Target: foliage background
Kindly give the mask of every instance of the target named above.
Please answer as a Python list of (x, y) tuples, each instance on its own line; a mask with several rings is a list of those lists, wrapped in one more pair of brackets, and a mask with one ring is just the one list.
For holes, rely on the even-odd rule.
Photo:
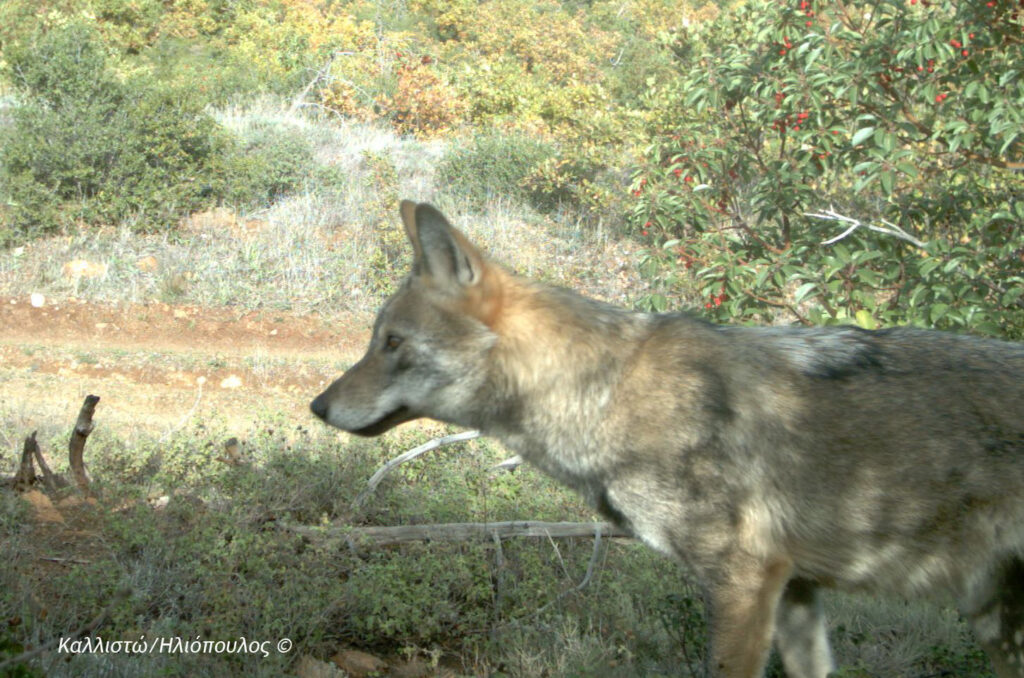
[[(219, 203), (247, 211), (331, 177), (318, 176), (301, 139), (273, 129), (238, 140), (215, 123), (207, 111), (264, 94), (287, 98), (307, 113), (386, 123), (400, 133), (450, 143), (440, 175), (472, 204), (501, 194), (548, 213), (572, 209), (573, 219), (640, 238), (648, 251), (640, 265), (652, 288), (635, 302), (652, 310), (693, 304), (719, 320), (855, 322), (867, 327), (906, 323), (1020, 337), (1024, 307), (1021, 295), (1021, 135), (1024, 97), (1021, 5), (1009, 0), (973, 3), (879, 0), (864, 6), (806, 0), (694, 5), (680, 0), (497, 2), (266, 0), (223, 2), (216, 0), (52, 0), (45, 3), (11, 0), (0, 8), (0, 63), (13, 101), (0, 158), (4, 194), (0, 238), (8, 244), (78, 224), (131, 223), (140, 230), (173, 229), (183, 216)], [(805, 216), (829, 208), (866, 224), (894, 223), (913, 240), (860, 229), (834, 244), (822, 245), (845, 227)]]

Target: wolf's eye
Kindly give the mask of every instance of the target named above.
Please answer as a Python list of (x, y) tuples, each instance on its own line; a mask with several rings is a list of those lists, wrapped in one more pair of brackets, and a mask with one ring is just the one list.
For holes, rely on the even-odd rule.
[(403, 341), (402, 337), (393, 334), (389, 334), (385, 341), (385, 346), (387, 350), (392, 351), (396, 350), (402, 343)]

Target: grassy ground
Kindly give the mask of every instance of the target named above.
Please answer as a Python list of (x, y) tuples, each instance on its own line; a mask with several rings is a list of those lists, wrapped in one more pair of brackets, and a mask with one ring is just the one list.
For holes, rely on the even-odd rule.
[[(632, 542), (608, 541), (521, 539), (495, 543), (425, 544), (353, 551), (336, 539), (300, 537), (288, 525), (380, 525), (525, 519), (593, 520), (576, 498), (527, 467), (510, 473), (491, 470), (508, 453), (486, 440), (443, 449), (397, 470), (361, 509), (351, 503), (381, 463), (447, 429), (433, 424), (411, 425), (372, 441), (353, 440), (310, 421), (305, 402), (358, 356), (370, 316), (404, 264), (393, 199), (433, 200), (496, 258), (519, 271), (626, 305), (638, 290), (631, 244), (579, 226), (578, 215), (540, 214), (523, 203), (494, 198), (500, 191), (469, 195), (438, 173), (452, 147), (403, 139), (375, 127), (299, 117), (271, 101), (217, 113), (239, 135), (296, 134), (312, 142), (317, 172), (306, 187), (262, 210), (241, 214), (225, 210), (198, 215), (168, 234), (134, 235), (125, 227), (73, 232), (0, 253), (0, 293), (16, 303), (0, 333), (0, 476), (14, 473), (24, 435), (33, 430), (57, 470), (78, 404), (85, 392), (103, 395), (86, 456), (99, 498), (98, 505), (60, 504), (68, 490), (53, 495), (64, 523), (42, 523), (24, 500), (0, 490), (0, 660), (70, 633), (106, 612), (93, 635), (108, 640), (269, 641), (269, 654), (198, 652), (44, 653), (9, 675), (95, 676), (278, 675), (298, 669), (303, 656), (325, 661), (347, 647), (369, 651), (399, 670), (425, 666), (423, 675), (524, 676), (702, 676), (704, 621), (698, 588), (685, 571)], [(984, 676), (984, 662), (955, 614), (940, 606), (834, 595), (827, 601), (842, 676)], [(235, 466), (218, 461), (227, 438), (238, 437), (249, 463)], [(36, 316), (25, 309), (31, 292), (48, 299)], [(94, 277), (67, 266), (78, 259), (98, 267)], [(283, 654), (274, 645), (284, 637), (294, 644)]]

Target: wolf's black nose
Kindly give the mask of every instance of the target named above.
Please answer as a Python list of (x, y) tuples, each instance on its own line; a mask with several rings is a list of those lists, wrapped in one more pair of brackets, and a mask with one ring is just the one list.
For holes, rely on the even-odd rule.
[(319, 418), (325, 420), (327, 415), (328, 407), (327, 399), (322, 394), (318, 396), (311, 402), (310, 407), (311, 411)]

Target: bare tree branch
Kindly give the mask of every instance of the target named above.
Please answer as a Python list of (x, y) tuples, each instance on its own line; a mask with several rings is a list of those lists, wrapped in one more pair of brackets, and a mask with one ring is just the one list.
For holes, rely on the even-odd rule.
[(335, 60), (340, 56), (350, 56), (355, 54), (355, 52), (347, 51), (335, 51), (328, 59), (322, 68), (316, 71), (313, 77), (298, 95), (294, 98), (290, 108), (290, 113), (294, 113), (297, 109), (305, 104), (305, 98), (317, 83), (327, 78)]
[[(926, 243), (909, 234), (899, 226), (886, 220), (881, 220), (883, 226), (866, 223), (856, 219), (839, 214), (832, 209), (828, 209), (821, 213), (805, 213), (805, 216), (843, 223), (850, 225), (847, 229), (838, 235), (822, 242), (821, 245), (830, 245), (847, 237), (859, 228), (865, 228), (871, 231), (895, 237), (911, 244), (921, 249), (928, 249)], [(1005, 295), (1008, 291), (1005, 287), (983, 276), (977, 276), (957, 265), (953, 270), (974, 283), (982, 285), (999, 294)], [(1017, 298), (1014, 304), (1024, 309), (1024, 298)]]
[(503, 470), (512, 471), (524, 462), (523, 457), (516, 455), (500, 462), (491, 467), (492, 470)]
[(859, 228), (865, 228), (871, 231), (895, 237), (922, 249), (927, 247), (926, 243), (909, 234), (899, 226), (886, 220), (882, 220), (883, 226), (863, 222), (840, 214), (830, 209), (820, 213), (805, 213), (805, 216), (849, 224), (848, 228), (840, 234), (821, 243), (823, 245), (830, 245), (847, 237)]
[(96, 405), (100, 399), (98, 395), (88, 395), (85, 399), (76, 422), (69, 444), (69, 461), (76, 483), (83, 494), (87, 497), (92, 496), (89, 479), (85, 469), (84, 460), (84, 449), (87, 438), (93, 429), (92, 419)]
[(461, 442), (479, 437), (481, 432), (472, 430), (433, 439), (392, 459), (371, 476), (367, 484), (367, 488), (357, 496), (352, 505), (353, 510), (360, 508), (373, 493), (386, 475), (398, 466), (441, 446), (457, 442)]
[(577, 590), (581, 590), (587, 586), (591, 579), (600, 553), (601, 537), (601, 529), (595, 529), (594, 536), (594, 542), (593, 551), (584, 577), (576, 587)]

